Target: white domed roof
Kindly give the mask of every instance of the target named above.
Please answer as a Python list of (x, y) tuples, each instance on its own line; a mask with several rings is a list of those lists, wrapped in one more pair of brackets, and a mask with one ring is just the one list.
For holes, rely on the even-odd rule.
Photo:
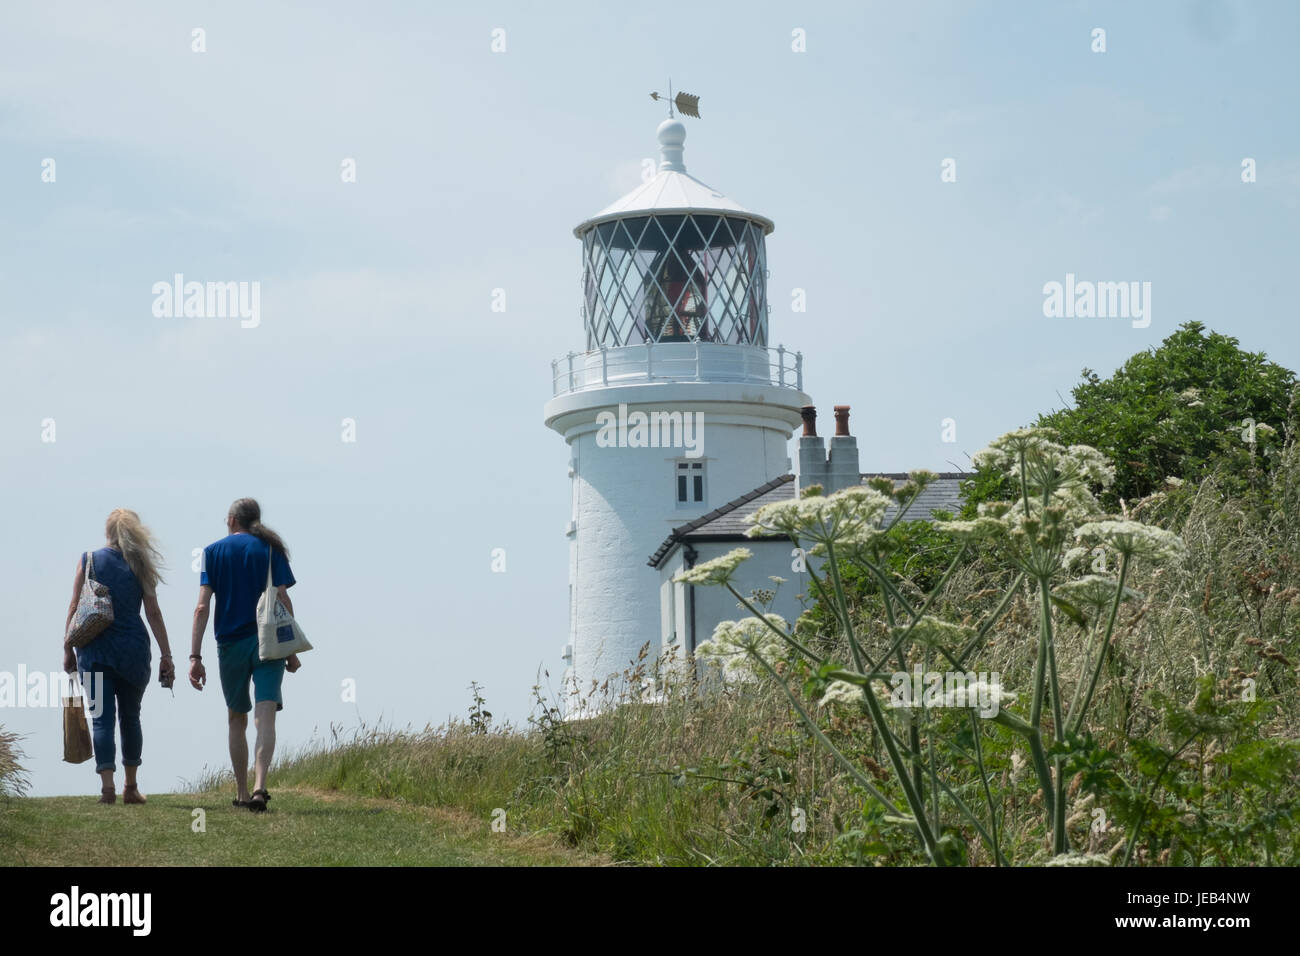
[(766, 236), (774, 230), (774, 223), (765, 217), (751, 212), (686, 172), (682, 159), (683, 145), (686, 133), (684, 125), (678, 119), (667, 119), (659, 126), (658, 137), (661, 148), (661, 159), (658, 172), (654, 177), (606, 207), (574, 229), (574, 234), (579, 237), (593, 226), (603, 222), (643, 214), (719, 213), (736, 215), (760, 223)]

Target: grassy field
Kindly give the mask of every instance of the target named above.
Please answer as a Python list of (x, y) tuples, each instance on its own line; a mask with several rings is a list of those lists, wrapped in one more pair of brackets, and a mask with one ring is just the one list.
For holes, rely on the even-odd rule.
[[(934, 708), (911, 735), (901, 714), (883, 735), (862, 701), (822, 701), (821, 676), (785, 660), (769, 676), (717, 686), (645, 653), (625, 671), (583, 692), (578, 712), (600, 717), (564, 720), (558, 691), (536, 686), (527, 727), (493, 724), (475, 684), (467, 719), (421, 730), (330, 726), (330, 739), (284, 757), (271, 773), (272, 811), (263, 817), (230, 808), (228, 775), (188, 783), (191, 794), (153, 795), (147, 807), (99, 806), (92, 797), (27, 799), (18, 741), (0, 729), (0, 864), (603, 864), (690, 866), (926, 865), (929, 861), (908, 818), (883, 812), (877, 792), (902, 805), (888, 746), (914, 754), (911, 787), (932, 797), (924, 806), (953, 861), (981, 865), (1105, 864), (1147, 867), (1296, 865), (1300, 860), (1300, 484), (1300, 445), (1290, 445), (1268, 482), (1240, 495), (1214, 477), (1129, 503), (1129, 513), (1176, 527), (1187, 551), (1178, 563), (1135, 566), (1105, 656), (1096, 656), (1098, 615), (1059, 616), (1051, 645), (1062, 701), (1073, 708), (1082, 688), (1096, 689), (1087, 725), (1061, 742), (1057, 781), (1064, 813), (1049, 825), (1036, 757), (1014, 730), (955, 708)], [(948, 576), (929, 607), (950, 628), (994, 617), (997, 625), (981, 646), (977, 664), (1018, 695), (1003, 708), (1023, 722), (1034, 714), (1026, 698), (1038, 671), (1043, 601), (1023, 586), (1001, 598), (1004, 570), (991, 543)], [(873, 655), (893, 639), (878, 594), (858, 589), (846, 614)], [(842, 627), (810, 613), (797, 632), (837, 661), (851, 660)], [(493, 833), (488, 823), (498, 809), (507, 812), (506, 832)], [(207, 833), (191, 832), (193, 809), (205, 809)], [(925, 661), (928, 645), (912, 651), (908, 667)], [(1057, 830), (1071, 853), (1057, 852)]]
[[(272, 809), (262, 815), (231, 807), (227, 788), (199, 793), (150, 795), (146, 806), (99, 805), (92, 796), (10, 799), (0, 814), (0, 865), (91, 866), (146, 865), (189, 866), (361, 866), (509, 866), (588, 865), (602, 862), (598, 856), (564, 847), (544, 837), (491, 832), (488, 819), (459, 809), (415, 806), (401, 802), (306, 788), (273, 789)], [(204, 811), (205, 832), (193, 832), (196, 808)]]

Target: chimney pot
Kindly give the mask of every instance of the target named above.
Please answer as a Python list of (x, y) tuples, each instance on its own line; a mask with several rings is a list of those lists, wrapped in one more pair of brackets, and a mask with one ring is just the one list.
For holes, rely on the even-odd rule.
[(816, 437), (816, 416), (817, 414), (816, 407), (812, 405), (801, 406), (801, 414), (803, 422), (803, 431), (802, 433), (804, 437)]
[(835, 436), (849, 436), (849, 416), (850, 406), (846, 405), (835, 405), (834, 412), (836, 423)]

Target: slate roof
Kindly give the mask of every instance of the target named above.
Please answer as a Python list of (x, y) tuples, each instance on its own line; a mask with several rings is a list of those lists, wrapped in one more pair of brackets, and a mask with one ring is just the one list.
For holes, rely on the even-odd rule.
[(699, 518), (675, 528), (648, 561), (649, 565), (657, 568), (674, 544), (701, 529), (711, 527), (716, 521), (718, 530), (710, 532), (709, 536), (720, 535), (743, 536), (749, 526), (743, 519), (765, 504), (792, 499), (794, 495), (794, 474), (786, 474), (770, 481)]
[[(940, 510), (955, 513), (961, 509), (961, 497), (960, 486), (962, 482), (972, 477), (970, 473), (939, 473), (939, 477), (923, 490), (908, 510), (907, 516), (909, 520), (925, 519), (930, 521), (933, 511)], [(863, 474), (863, 480), (874, 477), (886, 477), (894, 479), (896, 483), (906, 480), (908, 476), (904, 473)], [(897, 510), (896, 506), (886, 510), (885, 521), (892, 520)]]
[[(648, 564), (657, 569), (676, 544), (684, 540), (730, 540), (743, 538), (750, 525), (745, 519), (766, 504), (793, 499), (797, 493), (792, 473), (774, 479), (694, 520), (675, 528), (650, 558)], [(941, 510), (956, 513), (961, 507), (960, 484), (973, 476), (967, 472), (939, 473), (938, 479), (925, 488), (908, 511), (908, 520), (931, 519), (933, 510)], [(907, 473), (863, 473), (862, 481), (875, 477), (886, 477), (898, 482), (907, 480)], [(885, 521), (892, 520), (897, 508), (892, 506), (885, 514)]]

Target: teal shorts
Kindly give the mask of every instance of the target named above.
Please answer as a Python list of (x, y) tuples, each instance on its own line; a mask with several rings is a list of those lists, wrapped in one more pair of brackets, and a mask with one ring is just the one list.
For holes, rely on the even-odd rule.
[(249, 713), (253, 707), (249, 692), (250, 680), (253, 686), (253, 699), (258, 702), (276, 701), (278, 711), (283, 709), (281, 686), (286, 667), (286, 660), (264, 661), (260, 660), (258, 638), (256, 634), (218, 645), (218, 657), (220, 681), (228, 709), (238, 713)]

